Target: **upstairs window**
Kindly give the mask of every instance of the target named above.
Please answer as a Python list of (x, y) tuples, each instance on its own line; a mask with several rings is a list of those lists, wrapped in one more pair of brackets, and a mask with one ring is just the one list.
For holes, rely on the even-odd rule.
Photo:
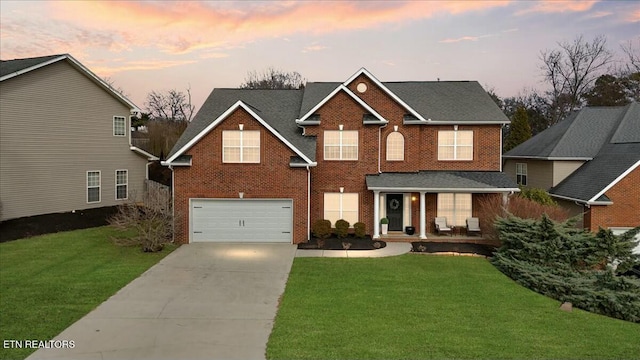
[(126, 134), (126, 118), (124, 117), (118, 116), (114, 116), (113, 119), (113, 135), (116, 136), (125, 136)]
[(101, 175), (100, 171), (87, 171), (87, 203), (100, 203), (101, 183)]
[(438, 160), (473, 160), (473, 131), (460, 131), (457, 130), (453, 131), (438, 131)]
[(116, 170), (116, 200), (126, 200), (128, 197), (128, 170)]
[(524, 186), (528, 185), (527, 184), (527, 164), (525, 163), (516, 163), (516, 180), (517, 184)]
[(393, 132), (388, 135), (387, 139), (386, 152), (386, 157), (387, 161), (404, 161), (404, 137), (401, 133), (397, 132)]
[(260, 163), (260, 131), (236, 131), (223, 131), (223, 151), (222, 155), (224, 163)]
[(337, 131), (324, 131), (324, 160), (358, 160), (358, 131), (346, 131), (341, 130)]

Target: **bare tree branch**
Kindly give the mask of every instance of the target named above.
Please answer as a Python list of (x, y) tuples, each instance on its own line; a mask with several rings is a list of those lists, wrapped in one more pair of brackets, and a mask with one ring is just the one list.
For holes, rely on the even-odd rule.
[(306, 81), (298, 72), (286, 72), (270, 67), (260, 74), (256, 71), (250, 71), (245, 79), (245, 82), (240, 85), (239, 88), (244, 89), (297, 89), (304, 88)]
[(548, 50), (541, 52), (541, 59), (543, 63), (541, 67), (544, 78), (549, 84), (551, 88), (547, 93), (548, 106), (551, 112), (551, 126), (567, 115), (569, 111), (581, 108), (583, 104), (583, 97), (592, 87), (595, 81), (612, 61), (613, 57), (606, 45), (606, 37), (600, 34), (590, 42), (585, 41), (583, 36), (579, 36), (572, 41), (559, 43), (559, 49), (553, 50)]

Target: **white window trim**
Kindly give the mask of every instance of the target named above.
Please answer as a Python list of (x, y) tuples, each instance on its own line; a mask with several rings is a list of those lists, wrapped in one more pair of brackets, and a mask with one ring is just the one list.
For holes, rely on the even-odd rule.
[[(528, 174), (527, 163), (516, 163), (516, 181), (518, 185), (527, 186), (528, 178)], [(519, 176), (521, 181), (517, 181)], [(521, 180), (524, 179), (524, 181)]]
[[(116, 170), (115, 171), (115, 200), (128, 200), (128, 169), (118, 169)], [(126, 175), (126, 182), (123, 184), (119, 184), (118, 181), (118, 172), (121, 172), (119, 171), (124, 171)], [(118, 186), (125, 186), (126, 191), (125, 193), (125, 197), (123, 198), (118, 198)]]
[[(86, 201), (88, 204), (99, 203), (101, 202), (101, 171), (99, 170), (89, 170), (91, 171), (86, 171), (85, 182), (86, 180), (86, 186), (85, 191), (86, 197)], [(98, 186), (89, 186), (89, 173), (98, 173)], [(91, 188), (98, 188), (98, 200), (96, 201), (89, 201), (89, 189)]]
[[(438, 136), (438, 161), (473, 161), (474, 155), (473, 157), (474, 152), (473, 135), (473, 130), (441, 130), (437, 133), (444, 132), (454, 132), (454, 141), (453, 145), (440, 145), (440, 136)], [(471, 145), (458, 145), (458, 132), (472, 132), (472, 140)], [(453, 147), (453, 159), (444, 159), (440, 157), (440, 150), (439, 152), (440, 147)], [(467, 158), (459, 159), (457, 153), (458, 147), (471, 147), (471, 158)]]
[[(122, 116), (114, 116), (113, 119), (113, 136), (124, 137), (126, 136), (127, 132), (127, 122), (126, 117)], [(116, 119), (122, 119), (123, 121), (123, 133), (121, 134), (117, 134), (116, 131)]]
[[(392, 132), (387, 136), (386, 149), (386, 160), (389, 161), (404, 161), (405, 159), (405, 142), (404, 135), (398, 132)], [(398, 158), (390, 159), (389, 145), (389, 141), (394, 134), (396, 134), (400, 136), (399, 140), (402, 140), (402, 153), (401, 158)]]
[[(328, 146), (334, 146), (339, 145), (339, 158), (328, 158), (326, 154), (327, 154), (326, 150), (327, 146), (326, 139), (326, 135), (324, 138), (324, 148), (323, 150), (324, 160), (337, 161), (357, 161), (359, 158), (359, 134), (357, 130), (325, 130), (325, 134), (328, 132), (339, 132), (339, 143)], [(355, 132), (357, 141), (356, 146), (355, 145), (356, 151), (355, 158), (344, 158), (343, 149), (344, 151), (343, 136), (344, 132)]]
[[(261, 161), (261, 135), (259, 130), (224, 130), (222, 140), (223, 144), (222, 149), (222, 163), (242, 163), (259, 164)], [(244, 133), (246, 132), (258, 133), (258, 146), (246, 146), (246, 148), (258, 148), (258, 157), (257, 161), (245, 161), (243, 157), (243, 149), (245, 148), (244, 141)], [(224, 146), (224, 132), (235, 133), (239, 133), (240, 139), (239, 137), (240, 145), (238, 146)], [(226, 148), (239, 148), (240, 161), (225, 161), (224, 153)]]

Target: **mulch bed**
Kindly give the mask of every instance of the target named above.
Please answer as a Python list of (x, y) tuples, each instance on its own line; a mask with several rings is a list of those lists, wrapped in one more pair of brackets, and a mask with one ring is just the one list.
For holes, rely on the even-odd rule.
[(494, 246), (486, 245), (482, 244), (464, 243), (431, 242), (412, 242), (412, 252), (432, 253), (449, 252), (475, 254), (492, 257), (496, 249)]
[(4, 242), (19, 239), (45, 234), (103, 226), (108, 224), (107, 219), (112, 216), (117, 212), (117, 206), (105, 207), (75, 211), (75, 213), (70, 212), (49, 214), (13, 219), (0, 222), (0, 242)]
[(312, 249), (335, 250), (344, 250), (343, 242), (347, 242), (351, 244), (348, 250), (373, 250), (386, 247), (386, 242), (378, 240), (374, 240), (369, 236), (365, 236), (365, 238), (357, 238), (350, 234), (346, 239), (339, 239), (335, 237), (326, 238), (323, 247), (318, 247), (318, 238), (313, 238), (308, 242), (298, 244), (298, 249)]

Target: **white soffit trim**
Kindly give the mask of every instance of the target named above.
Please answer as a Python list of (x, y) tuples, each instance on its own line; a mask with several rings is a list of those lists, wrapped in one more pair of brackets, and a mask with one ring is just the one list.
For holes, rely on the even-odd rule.
[(385, 86), (374, 76), (365, 68), (363, 67), (343, 83), (345, 87), (363, 73), (366, 76), (391, 97), (417, 118), (422, 121), (427, 122), (427, 120), (420, 114), (407, 104), (399, 97)]
[(309, 164), (313, 164), (313, 162), (304, 154), (274, 129), (248, 106), (243, 101), (239, 100), (216, 119), (181, 148), (170, 158), (165, 161), (168, 165), (169, 164), (199, 141), (220, 123), (236, 110), (241, 107), (246, 111), (266, 128), (274, 135), (291, 149), (299, 156)]
[(507, 155), (503, 155), (504, 160), (505, 159), (525, 159), (538, 160), (561, 161), (589, 161), (594, 159), (590, 157), (551, 157), (529, 156), (523, 156)]
[(589, 203), (596, 202), (596, 199), (603, 195), (610, 189), (614, 186), (625, 177), (634, 170), (640, 166), (640, 160), (631, 166), (624, 172), (602, 190), (598, 193), (592, 198), (588, 201)]
[(139, 154), (145, 156), (150, 160), (158, 160), (160, 159), (156, 156), (138, 147), (134, 146), (130, 146), (130, 150), (131, 150), (138, 153)]
[(388, 121), (383, 118), (383, 117), (367, 104), (360, 98), (354, 94), (343, 84), (342, 84), (337, 87), (328, 95), (321, 101), (304, 115), (300, 119), (296, 120), (296, 124), (302, 124), (303, 126), (305, 120), (310, 116), (314, 114), (317, 110), (336, 94), (340, 91), (344, 91), (351, 97), (368, 111), (381, 121), (387, 123)]
[(52, 64), (62, 60), (67, 59), (74, 67), (82, 72), (92, 80), (109, 92), (115, 97), (128, 106), (133, 111), (142, 111), (134, 103), (111, 87), (111, 86), (83, 65), (69, 54), (65, 54), (47, 61), (35, 65), (10, 74), (8, 74), (0, 78), (0, 81), (3, 81)]

